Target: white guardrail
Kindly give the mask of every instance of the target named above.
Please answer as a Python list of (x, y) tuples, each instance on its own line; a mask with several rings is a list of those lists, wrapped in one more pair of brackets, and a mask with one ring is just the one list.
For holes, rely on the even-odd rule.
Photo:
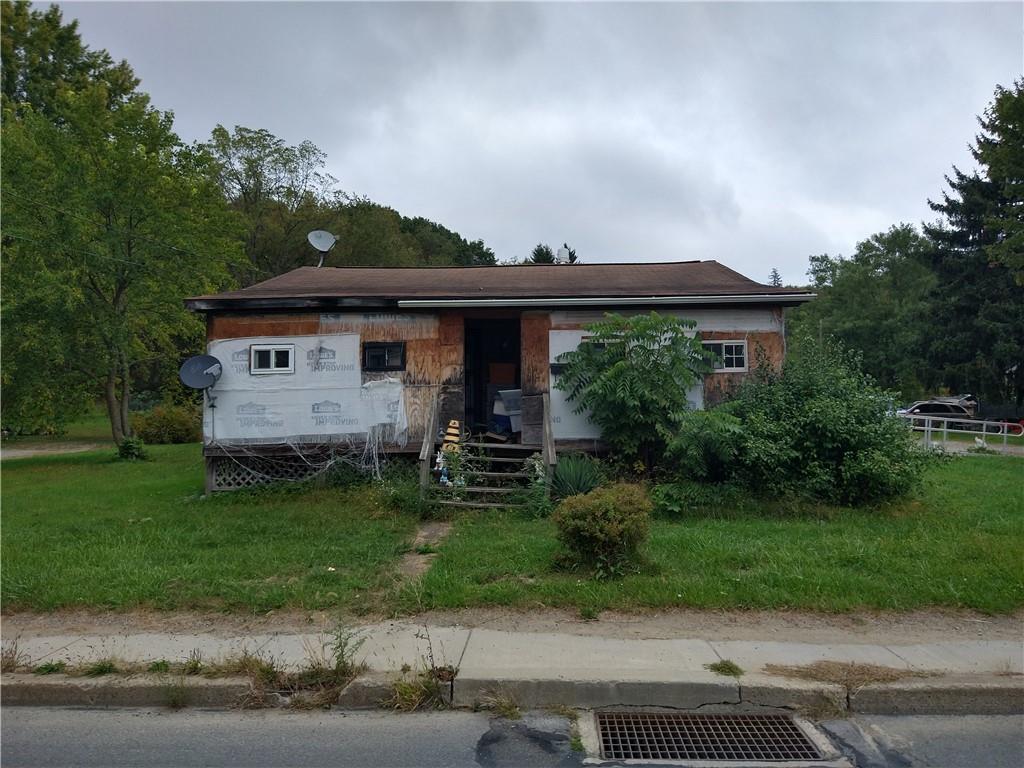
[(1009, 445), (1024, 445), (1024, 425), (1012, 422), (978, 420), (952, 416), (933, 416), (906, 414), (897, 415), (909, 421), (913, 430), (924, 434), (925, 445), (929, 445), (938, 440), (945, 443), (949, 434), (961, 434), (970, 435), (986, 444), (990, 438), (994, 438), (1004, 449)]

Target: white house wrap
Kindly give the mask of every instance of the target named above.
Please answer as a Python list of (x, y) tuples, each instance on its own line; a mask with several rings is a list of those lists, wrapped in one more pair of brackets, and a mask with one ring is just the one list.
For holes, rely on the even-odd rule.
[[(205, 409), (204, 443), (243, 444), (278, 442), (301, 443), (321, 443), (352, 435), (366, 435), (378, 426), (390, 426), (393, 438), (400, 438), (407, 428), (402, 383), (392, 378), (361, 384), (359, 334), (239, 338), (210, 341), (208, 352), (222, 362), (222, 376), (208, 394), (213, 406)], [(292, 369), (287, 372), (251, 373), (252, 346), (262, 347), (273, 346), (291, 349)]]

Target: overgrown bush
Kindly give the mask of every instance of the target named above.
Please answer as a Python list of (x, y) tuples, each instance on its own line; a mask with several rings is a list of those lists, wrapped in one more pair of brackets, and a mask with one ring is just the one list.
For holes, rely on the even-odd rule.
[(871, 378), (860, 371), (858, 358), (832, 341), (821, 346), (809, 338), (799, 340), (800, 351), (786, 362), (781, 374), (762, 364), (743, 387), (730, 409), (743, 423), (743, 439), (736, 474), (753, 489), (775, 495), (795, 492), (833, 503), (860, 504), (890, 499), (908, 492), (920, 478), (927, 456), (905, 421), (890, 412), (891, 394), (879, 389)]
[(674, 432), (668, 437), (663, 463), (666, 473), (680, 478), (717, 483), (725, 481), (732, 477), (742, 445), (743, 433), (741, 422), (724, 407), (711, 410), (687, 412), (679, 419)]
[(654, 510), (659, 514), (671, 517), (676, 517), (697, 512), (702, 513), (727, 508), (731, 510), (741, 507), (746, 503), (748, 494), (743, 487), (728, 483), (713, 484), (689, 481), (660, 484), (654, 487), (651, 494)]
[(154, 407), (150, 410), (133, 414), (131, 418), (135, 433), (148, 444), (174, 444), (198, 442), (202, 440), (201, 413), (199, 407), (171, 404), (162, 404)]
[(710, 368), (709, 353), (692, 332), (695, 322), (652, 312), (647, 315), (623, 316), (611, 313), (602, 321), (587, 326), (589, 336), (577, 349), (558, 356), (565, 369), (556, 382), (556, 387), (566, 392), (577, 413), (588, 412), (590, 420), (600, 428), (602, 438), (622, 459), (641, 460), (650, 470), (663, 448), (664, 435), (690, 406), (686, 393)]
[(647, 538), (652, 504), (643, 485), (619, 483), (579, 495), (571, 496), (560, 503), (553, 516), (558, 532), (558, 538), (565, 550), (564, 556), (571, 565), (592, 568), (599, 578), (622, 575), (627, 567), (639, 559), (639, 548)]
[(138, 437), (129, 437), (122, 440), (117, 447), (117, 459), (127, 461), (146, 460), (148, 455), (145, 449), (144, 441)]
[(558, 458), (551, 480), (551, 492), (557, 498), (562, 499), (574, 495), (589, 493), (600, 485), (603, 479), (603, 475), (601, 467), (597, 460), (585, 454), (568, 454)]
[(435, 517), (440, 508), (429, 499), (422, 497), (417, 466), (413, 463), (397, 460), (384, 467), (378, 485), (392, 509), (398, 512), (414, 515), (424, 519)]

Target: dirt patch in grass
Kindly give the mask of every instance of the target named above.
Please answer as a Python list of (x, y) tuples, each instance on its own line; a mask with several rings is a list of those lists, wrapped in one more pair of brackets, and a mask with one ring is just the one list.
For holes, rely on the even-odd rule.
[(879, 665), (851, 662), (826, 661), (822, 660), (808, 665), (796, 666), (769, 664), (764, 666), (763, 671), (767, 674), (842, 685), (849, 692), (854, 692), (866, 685), (876, 683), (887, 683), (909, 678), (933, 677), (935, 673), (902, 668), (896, 668)]
[(450, 522), (441, 521), (421, 522), (411, 546), (410, 551), (406, 553), (398, 564), (397, 571), (403, 579), (412, 580), (420, 577), (428, 570), (437, 553), (437, 545), (447, 537), (452, 527)]

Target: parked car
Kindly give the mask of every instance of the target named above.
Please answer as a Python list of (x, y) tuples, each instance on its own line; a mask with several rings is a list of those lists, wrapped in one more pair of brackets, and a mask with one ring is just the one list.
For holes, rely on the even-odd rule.
[[(951, 397), (940, 397), (914, 402), (906, 408), (897, 411), (898, 415), (909, 416), (927, 416), (933, 418), (932, 423), (933, 427), (941, 428), (943, 422), (934, 419), (948, 418), (947, 425), (952, 428), (963, 429), (969, 429), (971, 425), (963, 423), (973, 421), (976, 417), (978, 400), (970, 395)], [(924, 428), (928, 422), (924, 419), (913, 419), (912, 423), (915, 428)]]

